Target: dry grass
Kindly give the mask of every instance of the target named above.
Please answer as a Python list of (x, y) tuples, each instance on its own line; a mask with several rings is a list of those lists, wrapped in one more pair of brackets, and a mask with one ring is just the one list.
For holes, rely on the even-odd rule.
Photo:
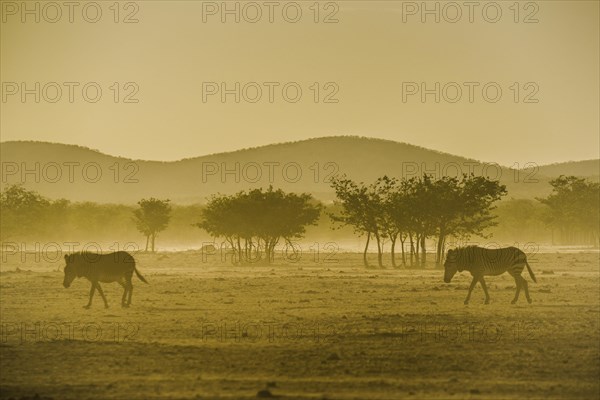
[(197, 252), (137, 256), (141, 273), (150, 281), (148, 286), (134, 278), (133, 307), (120, 309), (121, 287), (116, 284), (103, 285), (111, 307), (105, 310), (97, 293), (91, 310), (84, 310), (90, 284), (78, 279), (69, 290), (63, 288), (57, 262), (10, 259), (1, 266), (0, 310), (2, 315), (0, 397), (65, 399), (236, 399), (264, 397), (314, 399), (432, 399), (496, 398), (591, 399), (599, 396), (599, 272), (598, 253), (538, 254), (532, 265), (539, 283), (529, 283), (534, 304), (527, 304), (523, 295), (517, 305), (511, 305), (515, 282), (507, 275), (487, 279), (492, 303), (484, 306), (482, 289), (477, 286), (469, 306), (462, 305), (470, 278), (463, 273), (448, 285), (443, 283), (441, 270), (364, 269), (357, 254), (338, 254), (336, 263), (316, 263), (307, 257), (300, 262), (261, 266), (233, 266), (215, 261), (203, 262)]

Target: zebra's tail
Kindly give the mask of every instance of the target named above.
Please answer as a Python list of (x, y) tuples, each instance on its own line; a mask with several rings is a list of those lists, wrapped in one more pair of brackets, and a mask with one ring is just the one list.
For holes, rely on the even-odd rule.
[[(145, 278), (141, 275), (137, 269), (137, 268), (134, 267), (134, 271), (136, 275), (139, 279), (145, 283), (149, 284), (148, 283)], [(535, 282), (535, 277), (534, 280)], [(530, 272), (531, 274), (531, 271)]]
[(533, 282), (537, 283), (536, 277), (535, 276), (530, 266), (527, 261), (525, 263), (527, 267), (529, 273), (533, 281)]

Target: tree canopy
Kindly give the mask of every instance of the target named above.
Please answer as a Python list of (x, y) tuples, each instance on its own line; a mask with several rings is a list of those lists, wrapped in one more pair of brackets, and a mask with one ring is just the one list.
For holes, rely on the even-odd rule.
[(404, 242), (409, 239), (411, 263), (415, 259), (424, 263), (426, 255), (425, 244), (426, 238), (437, 237), (436, 262), (441, 263), (446, 238), (450, 236), (467, 238), (471, 235), (484, 236), (487, 229), (495, 225), (492, 204), (506, 194), (506, 188), (497, 181), (472, 175), (460, 178), (446, 177), (435, 179), (428, 175), (422, 177), (399, 180), (385, 176), (378, 179), (373, 184), (356, 183), (344, 176), (334, 178), (331, 183), (341, 205), (341, 213), (330, 215), (334, 223), (352, 226), (356, 233), (368, 235), (363, 256), (364, 263), (368, 266), (366, 255), (371, 235), (375, 238), (378, 250), (378, 265), (382, 267), (382, 257), (385, 241), (391, 241), (392, 264), (396, 267), (395, 256), (395, 248), (398, 238), (402, 245), (402, 260), (405, 265)]
[(569, 244), (584, 242), (598, 246), (599, 242), (600, 208), (600, 183), (592, 182), (573, 176), (562, 176), (550, 181), (553, 191), (547, 198), (537, 198), (542, 203), (548, 206), (546, 221), (552, 228), (560, 232), (562, 242)]
[(146, 251), (147, 251), (150, 243), (152, 252), (155, 252), (155, 241), (157, 234), (168, 226), (171, 216), (171, 205), (169, 204), (170, 200), (161, 200), (153, 198), (148, 199), (143, 199), (138, 202), (139, 208), (133, 211), (134, 216), (133, 219), (139, 232), (145, 235), (146, 239)]
[(263, 253), (268, 263), (273, 260), (275, 246), (283, 239), (286, 243), (291, 244), (291, 239), (303, 237), (307, 226), (316, 224), (321, 210), (321, 205), (315, 202), (311, 195), (305, 194), (285, 193), (281, 190), (274, 190), (270, 187), (265, 191), (261, 189), (254, 189), (247, 192), (243, 191), (231, 196), (221, 195), (213, 196), (203, 210), (201, 220), (195, 225), (206, 231), (214, 237), (223, 237), (231, 247), (236, 262), (245, 262), (262, 259)]

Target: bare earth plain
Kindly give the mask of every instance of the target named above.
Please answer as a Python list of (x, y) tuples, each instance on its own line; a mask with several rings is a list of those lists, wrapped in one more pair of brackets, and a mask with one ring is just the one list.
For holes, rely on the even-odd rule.
[(339, 254), (327, 261), (304, 255), (298, 262), (277, 261), (272, 265), (233, 266), (214, 256), (205, 261), (199, 252), (137, 254), (138, 268), (149, 284), (134, 278), (133, 304), (127, 309), (120, 307), (122, 289), (117, 283), (102, 284), (110, 306), (106, 310), (97, 292), (91, 309), (85, 310), (90, 283), (79, 278), (68, 290), (62, 287), (64, 261), (27, 254), (24, 262), (16, 255), (5, 256), (0, 271), (1, 340), (0, 345), (0, 399), (250, 399), (254, 398), (315, 399), (597, 399), (600, 395), (600, 282), (598, 253), (545, 253), (529, 259), (539, 283), (533, 283), (525, 270), (534, 304), (528, 304), (523, 295), (516, 305), (510, 304), (516, 286), (509, 275), (487, 278), (492, 303), (484, 306), (482, 289), (478, 285), (468, 306), (462, 304), (471, 278), (466, 272), (456, 276), (451, 284), (443, 284), (443, 271), (434, 269), (365, 269), (361, 264), (361, 254)]

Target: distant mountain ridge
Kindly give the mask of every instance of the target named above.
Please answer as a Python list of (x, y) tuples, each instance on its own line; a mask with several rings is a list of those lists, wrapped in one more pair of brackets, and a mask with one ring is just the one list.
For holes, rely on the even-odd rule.
[(547, 194), (550, 189), (547, 181), (560, 175), (576, 175), (597, 180), (600, 173), (600, 160), (586, 160), (546, 165), (519, 171), (454, 155), (394, 141), (351, 136), (334, 136), (262, 146), (172, 161), (133, 160), (109, 155), (82, 146), (30, 141), (12, 141), (0, 143), (0, 156), (2, 163), (2, 185), (20, 183), (50, 198), (65, 198), (72, 201), (92, 201), (102, 203), (134, 203), (145, 197), (169, 198), (175, 203), (185, 204), (203, 202), (214, 193), (232, 193), (254, 187), (274, 187), (296, 192), (309, 192), (322, 201), (329, 201), (336, 197), (326, 181), (332, 174), (343, 173), (355, 180), (369, 182), (383, 175), (407, 177), (429, 173), (437, 176), (473, 172), (477, 175), (497, 176), (508, 187), (509, 197), (528, 198)]
[(548, 176), (573, 175), (583, 177), (598, 177), (600, 174), (600, 161), (591, 159), (591, 160), (572, 161), (566, 162), (556, 163), (540, 166), (539, 170), (541, 174)]

